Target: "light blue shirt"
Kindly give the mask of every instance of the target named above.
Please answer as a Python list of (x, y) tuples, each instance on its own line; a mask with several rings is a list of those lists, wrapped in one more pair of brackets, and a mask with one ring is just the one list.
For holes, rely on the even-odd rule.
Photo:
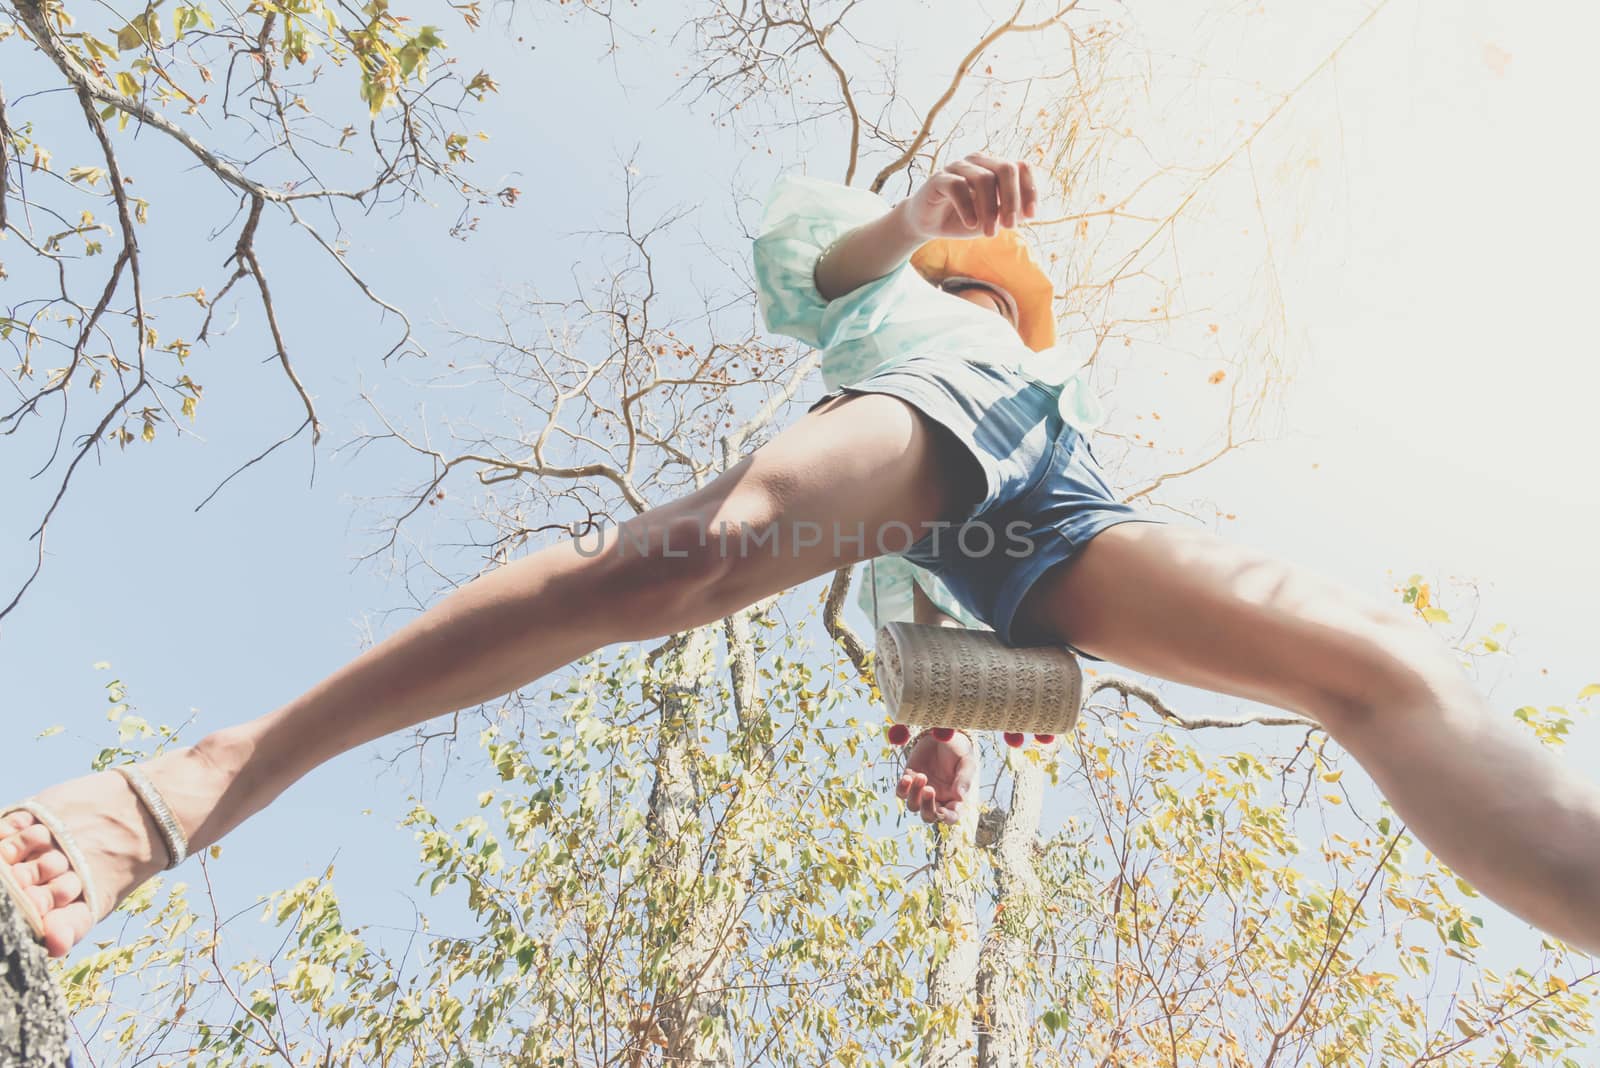
[[(929, 355), (1008, 366), (1057, 393), (1061, 419), (1084, 432), (1099, 424), (1104, 414), (1099, 399), (1062, 345), (1034, 353), (1002, 316), (931, 286), (907, 260), (890, 273), (829, 302), (815, 288), (814, 269), (821, 252), (843, 233), (883, 215), (892, 205), (872, 191), (799, 175), (782, 176), (770, 193), (752, 251), (758, 301), (767, 328), (819, 348), (825, 389), (852, 384), (911, 355)], [(895, 553), (879, 556), (866, 574), (876, 573), (877, 623), (913, 619), (913, 581), (945, 613), (972, 628), (989, 629), (956, 600), (939, 577)], [(873, 582), (859, 583), (858, 604), (871, 618)]]

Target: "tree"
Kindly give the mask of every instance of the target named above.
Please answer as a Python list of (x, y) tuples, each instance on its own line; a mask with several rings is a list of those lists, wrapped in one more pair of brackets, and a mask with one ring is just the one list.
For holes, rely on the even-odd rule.
[[(1555, 1064), (1590, 1031), (1587, 995), (1565, 947), (1548, 940), (1537, 966), (1504, 977), (1477, 965), (1470, 890), (1428, 855), (1408, 870), (1405, 827), (1354, 808), (1340, 788), (1340, 755), (1317, 727), (1290, 715), (1218, 720), (1187, 713), (1133, 679), (1091, 674), (1079, 730), (1057, 746), (988, 756), (1009, 796), (951, 830), (886, 828), (884, 756), (868, 647), (842, 618), (848, 570), (821, 596), (822, 656), (776, 598), (654, 647), (602, 650), (553, 680), (419, 734), (417, 745), (477, 743), (498, 781), (477, 798), (477, 813), (453, 825), (419, 802), (406, 821), (419, 839), (419, 886), (463, 900), (476, 926), (446, 937), (418, 916), (419, 961), (343, 915), (329, 872), (271, 895), (263, 915), (286, 936), (273, 955), (237, 953), (211, 898), (172, 878), (152, 884), (122, 908), (143, 931), (65, 972), (71, 1007), (123, 1062), (361, 1064), (1073, 1064), (1482, 1062)], [(1190, 311), (1174, 233), (1219, 180), (1233, 175), (1275, 110), (1197, 169), (1141, 160), (1121, 110), (1132, 45), (1121, 27), (1066, 7), (1014, 8), (934, 75), (902, 66), (855, 4), (710, 5), (684, 26), (693, 68), (684, 88), (755, 139), (782, 124), (845, 122), (849, 138), (838, 173), (881, 188), (913, 180), (958, 145), (1034, 154), (1057, 179), (1063, 213), (1038, 230), (1063, 280), (1063, 320), (1105, 373), (1130, 369), (1135, 340), (1210, 335), (1233, 315), (1239, 356), (1183, 387), (1191, 397), (1227, 382), (1218, 417), (1224, 443), (1208, 457), (1137, 470), (1149, 436), (1126, 418), (1105, 435), (1130, 444), (1118, 470), (1133, 497), (1155, 502), (1214, 457), (1248, 443), (1289, 381), (1269, 247), (1262, 247), (1261, 289), (1224, 311)], [(502, 301), (496, 323), (457, 330), (486, 375), (540, 420), (478, 427), (443, 446), (378, 410), (384, 428), (362, 446), (408, 449), (426, 470), (388, 527), (398, 529), (465, 475), (483, 492), (468, 530), (472, 573), (545, 536), (574, 536), (708, 479), (762, 439), (803, 385), (813, 358), (753, 334), (749, 305), (714, 293), (692, 314), (657, 290), (688, 218), (672, 211), (650, 221), (624, 168), (624, 211), (602, 284), (555, 301), (534, 292)], [(1201, 751), (1209, 731), (1296, 743), (1286, 755)], [(1444, 968), (1469, 991), (1438, 1012), (1416, 981)], [(1520, 709), (1519, 718), (1555, 745), (1571, 720), (1565, 709)], [(1434, 625), (1450, 621), (1420, 575), (1396, 591)], [(1322, 841), (1320, 872), (1296, 832), (1344, 816), (1344, 829)], [(1010, 83), (1054, 87), (1027, 115), (1004, 95)], [(1083, 817), (1042, 835), (1045, 792)], [(1036, 72), (996, 45), (1049, 39)], [(143, 984), (133, 1004), (113, 998), (115, 977), (137, 972)], [(1457, 641), (1476, 655), (1500, 651), (1494, 632)], [(139, 720), (128, 741), (167, 741)], [(217, 857), (196, 859), (203, 882)]]
[(66, 1024), (66, 1012), (45, 955), (31, 940), (27, 927), (7, 895), (0, 895), (0, 972), (4, 993), (0, 998), (0, 1064), (34, 1065), (49, 1068), (67, 1065), (69, 1058), (69, 1036)]
[[(8, 285), (0, 317), (0, 339), (19, 362), (6, 373), (16, 395), (0, 412), (0, 433), (39, 448), (36, 478), (49, 473), (55, 485), (32, 532), (34, 565), (18, 589), (0, 596), (0, 621), (12, 613), (43, 567), (47, 530), (83, 462), (114, 441), (120, 448), (153, 440), (163, 422), (180, 435), (196, 420), (205, 385), (186, 366), (194, 345), (211, 341), (218, 304), (239, 288), (260, 311), (259, 329), (302, 415), (293, 431), (241, 466), (239, 472), (307, 431), (313, 448), (321, 437), (321, 420), (297, 366), (258, 240), (264, 227), (291, 226), (334, 262), (357, 294), (397, 319), (384, 359), (414, 347), (410, 319), (371, 288), (343, 252), (345, 212), (409, 203), (442, 186), (462, 201), (461, 229), (474, 227), (473, 205), (516, 202), (517, 189), (483, 190), (466, 177), (473, 133), (465, 126), (465, 107), (496, 88), (489, 74), (455, 72), (439, 25), (414, 25), (378, 0), (359, 8), (319, 2), (222, 8), (203, 3), (70, 9), (59, 0), (8, 0), (0, 6), (0, 39), (12, 101), (0, 83), (0, 237), (19, 246), (0, 266)], [(160, 222), (163, 210), (177, 221), (202, 211), (218, 218), (217, 235), (232, 244), (219, 273), (192, 254), (174, 271), (182, 239)], [(480, 7), (475, 0), (438, 12), (454, 25), (477, 26)], [(178, 175), (165, 202), (137, 195), (157, 173)], [(179, 311), (157, 312), (171, 298)]]

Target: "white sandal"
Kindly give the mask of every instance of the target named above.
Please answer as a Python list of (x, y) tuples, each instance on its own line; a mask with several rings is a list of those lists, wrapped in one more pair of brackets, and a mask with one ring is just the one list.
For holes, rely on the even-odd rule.
[[(117, 903), (102, 896), (81, 850), (62, 820), (51, 810), (36, 799), (31, 798), (0, 810), (0, 820), (16, 811), (28, 812), (53, 835), (57, 849), (64, 854), (81, 881), (83, 900), (88, 904), (96, 924), (110, 914)], [(112, 768), (124, 777), (157, 824), (165, 843), (169, 860), (164, 869), (171, 870), (188, 856), (187, 838), (167, 803), (143, 770), (133, 764)], [(0, 881), (35, 935), (42, 942), (45, 936), (44, 919), (30, 895), (13, 878), (10, 864), (0, 863)]]

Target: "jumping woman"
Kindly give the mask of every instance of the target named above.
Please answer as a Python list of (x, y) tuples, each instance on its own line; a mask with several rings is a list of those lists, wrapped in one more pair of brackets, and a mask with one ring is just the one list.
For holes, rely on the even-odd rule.
[[(1036, 211), (1036, 182), (1028, 164), (975, 154), (947, 165), (893, 207), (869, 192), (793, 176), (778, 183), (753, 247), (759, 300), (769, 327), (822, 349), (826, 394), (795, 423), (701, 489), (625, 521), (599, 550), (568, 539), (476, 578), (285, 706), (148, 761), (53, 785), (0, 817), (0, 878), (52, 956), (63, 956), (140, 883), (221, 838), (322, 762), (387, 734), (500, 697), (610, 643), (646, 641), (704, 625), (793, 586), (874, 557), (881, 614), (991, 628), (1009, 646), (1065, 644), (1082, 656), (1310, 717), (1361, 764), (1419, 841), (1484, 894), (1537, 927), (1589, 952), (1600, 952), (1600, 790), (1488, 706), (1439, 637), (1400, 606), (1380, 603), (1315, 572), (1198, 529), (1166, 522), (1114, 499), (1085, 439), (1096, 404), (1055, 346), (1051, 286), (1013, 231)], [(975, 753), (966, 733), (919, 735), (895, 791), (923, 820), (950, 822), (974, 800)], [(993, 539), (953, 536), (985, 524)], [(799, 528), (824, 535), (786, 540)]]

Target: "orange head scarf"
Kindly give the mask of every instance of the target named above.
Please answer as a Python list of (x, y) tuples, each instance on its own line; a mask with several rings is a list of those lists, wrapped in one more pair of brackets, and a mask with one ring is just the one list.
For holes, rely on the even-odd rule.
[(936, 238), (920, 246), (911, 258), (911, 264), (925, 279), (936, 284), (949, 277), (958, 276), (990, 282), (1002, 288), (1012, 296), (1019, 313), (1017, 328), (1022, 341), (1035, 351), (1041, 351), (1055, 345), (1056, 325), (1053, 307), (1054, 285), (1029, 251), (1017, 230), (1001, 228), (995, 235), (968, 239)]

